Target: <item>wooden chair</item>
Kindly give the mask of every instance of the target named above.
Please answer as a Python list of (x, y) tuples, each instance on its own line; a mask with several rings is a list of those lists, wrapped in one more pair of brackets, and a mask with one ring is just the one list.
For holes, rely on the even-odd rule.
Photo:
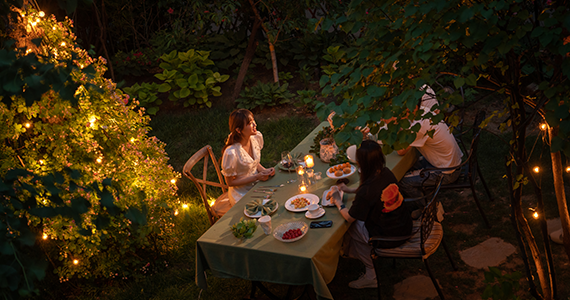
[[(228, 187), (225, 183), (224, 178), (221, 173), (219, 165), (212, 150), (211, 146), (207, 145), (195, 153), (185, 164), (183, 170), (183, 174), (191, 180), (195, 184), (198, 189), (204, 205), (206, 209), (210, 223), (213, 225), (231, 206), (228, 195)], [(221, 188), (222, 194), (216, 200), (213, 206), (211, 207), (208, 202), (208, 197), (206, 193), (206, 186), (212, 186)], [(208, 160), (210, 158), (217, 174), (218, 182), (209, 181), (207, 180)], [(196, 178), (191, 172), (195, 165), (204, 158), (203, 164), (202, 179)]]
[[(441, 177), (439, 177), (436, 187), (430, 194), (419, 198), (405, 199), (406, 202), (415, 201), (422, 201), (429, 200), (429, 202), (423, 210), (420, 220), (414, 222), (413, 230), (411, 236), (395, 237), (374, 236), (369, 239), (369, 243), (373, 248), (371, 252), (371, 257), (373, 261), (378, 285), (378, 299), (381, 299), (380, 284), (380, 275), (379, 262), (380, 258), (390, 258), (394, 259), (399, 258), (411, 258), (420, 259), (424, 262), (429, 275), (441, 299), (445, 298), (428, 264), (428, 257), (436, 251), (441, 243), (442, 244), (454, 270), (457, 269), (443, 240), (443, 229), (441, 224), (437, 220), (438, 201), (437, 196), (441, 187)], [(395, 248), (378, 248), (378, 244), (382, 242), (392, 242), (394, 241), (406, 241), (405, 243)]]
[(490, 229), (490, 225), (481, 206), (475, 190), (475, 185), (477, 181), (477, 175), (481, 181), (490, 200), (493, 200), (478, 164), (477, 154), (478, 146), (481, 130), (479, 126), (485, 117), (485, 111), (480, 111), (477, 115), (472, 130), (472, 140), (467, 159), (461, 164), (455, 167), (443, 168), (431, 168), (425, 169), (420, 172), (420, 176), (427, 179), (429, 174), (432, 172), (439, 173), (444, 171), (448, 171), (460, 169), (461, 170), (461, 174), (455, 182), (448, 184), (442, 185), (440, 189), (463, 189), (470, 188), (474, 199), (486, 226)]

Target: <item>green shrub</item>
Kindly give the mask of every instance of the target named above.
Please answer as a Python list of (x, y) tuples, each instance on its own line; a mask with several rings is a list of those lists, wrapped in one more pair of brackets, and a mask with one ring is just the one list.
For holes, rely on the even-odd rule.
[(139, 104), (147, 108), (147, 113), (153, 115), (157, 113), (159, 109), (159, 105), (162, 105), (162, 100), (157, 97), (157, 93), (159, 85), (156, 83), (150, 83), (144, 82), (140, 84), (136, 83), (132, 86), (123, 88), (124, 92), (125, 92), (132, 97), (139, 100)]
[(295, 106), (299, 107), (303, 107), (312, 112), (314, 112), (315, 108), (318, 103), (322, 103), (317, 99), (317, 92), (313, 90), (298, 90), (297, 93), (298, 95), (296, 103), (295, 101)]
[(158, 86), (158, 92), (169, 92), (168, 99), (172, 101), (184, 101), (184, 107), (195, 105), (211, 107), (212, 104), (208, 96), (221, 96), (221, 87), (216, 85), (229, 79), (229, 75), (221, 75), (217, 72), (214, 72), (207, 67), (214, 65), (214, 62), (208, 58), (210, 51), (197, 51), (193, 49), (186, 52), (178, 52), (175, 50), (160, 57), (164, 61), (159, 65), (164, 71), (160, 74), (154, 76), (165, 82)]
[(239, 108), (253, 109), (258, 107), (262, 108), (266, 106), (272, 106), (289, 103), (294, 96), (293, 94), (288, 91), (288, 85), (286, 82), (280, 86), (276, 83), (261, 83), (259, 80), (256, 85), (251, 88), (247, 87), (240, 93), (240, 97), (236, 100)]
[[(41, 252), (48, 256), (55, 274), (64, 282), (70, 278), (134, 277), (145, 264), (156, 259), (174, 247), (173, 211), (179, 203), (176, 197), (177, 186), (171, 181), (180, 177), (169, 164), (163, 143), (147, 135), (150, 118), (135, 100), (128, 103), (128, 97), (103, 75), (106, 71), (104, 58), (94, 59), (76, 45), (70, 21), (59, 22), (53, 17), (42, 17), (36, 12), (25, 12), (20, 25), (24, 28), (34, 22), (35, 30), (27, 35), (19, 38), (18, 43), (38, 46), (27, 48), (31, 51), (1, 49), (3, 66), (0, 70), (0, 82), (12, 78), (0, 91), (0, 177), (15, 183), (11, 169), (25, 169), (42, 179), (50, 174), (64, 174), (70, 167), (78, 174), (69, 181), (66, 176), (56, 175), (55, 187), (41, 180), (16, 179), (21, 183), (0, 184), (1, 197), (0, 210), (4, 213), (10, 210), (25, 218), (36, 234), (47, 236), (41, 243)], [(23, 206), (16, 201), (4, 202), (16, 184), (23, 192), (14, 197), (27, 203)], [(2, 219), (0, 226), (15, 226), (15, 220)], [(56, 211), (61, 207), (66, 214), (45, 213)], [(0, 243), (0, 249), (5, 250), (7, 243)], [(33, 207), (39, 208), (45, 212), (31, 211)], [(125, 211), (125, 218), (117, 212)], [(35, 269), (26, 271), (37, 273)]]

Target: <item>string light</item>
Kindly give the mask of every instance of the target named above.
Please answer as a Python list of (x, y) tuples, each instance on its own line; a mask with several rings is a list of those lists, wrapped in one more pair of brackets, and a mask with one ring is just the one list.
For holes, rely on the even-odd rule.
[(54, 27), (53, 25), (52, 30), (54, 30), (55, 32), (56, 28), (55, 25)]
[(135, 142), (135, 138), (133, 136), (130, 140), (131, 143), (134, 143)]
[(539, 173), (540, 172), (540, 168), (537, 166), (536, 165), (533, 169), (533, 170), (535, 173)]
[(176, 216), (179, 214), (178, 210), (175, 210), (174, 213), (175, 217)]
[(538, 219), (539, 215), (537, 211), (534, 211), (533, 216), (535, 219)]
[(61, 44), (62, 47), (66, 46), (66, 44), (67, 43), (63, 42)]
[(48, 237), (48, 235), (44, 233), (42, 237), (45, 241)]
[(44, 17), (45, 15), (46, 14), (42, 11), (41, 11), (37, 14), (41, 17)]
[(541, 125), (540, 123), (540, 129), (542, 130), (546, 130), (547, 128), (547, 124), (546, 123), (542, 123)]
[(40, 159), (39, 162), (42, 166), (44, 164), (44, 160)]
[(176, 179), (171, 179), (170, 183), (171, 182), (173, 184), (177, 183), (176, 182)]
[(181, 206), (185, 209), (187, 209), (188, 208), (188, 204), (185, 203)]
[(79, 262), (79, 260), (75, 259), (73, 261), (74, 266), (75, 264), (76, 266)]
[(27, 128), (30, 128), (31, 126), (32, 125), (28, 122), (23, 125)]
[(96, 163), (102, 163), (102, 158), (100, 157), (99, 158), (98, 157), (96, 161), (98, 162)]

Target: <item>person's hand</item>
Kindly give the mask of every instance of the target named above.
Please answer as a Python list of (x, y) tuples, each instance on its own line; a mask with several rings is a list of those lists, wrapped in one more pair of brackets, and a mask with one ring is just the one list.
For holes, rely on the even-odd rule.
[(269, 176), (274, 176), (275, 174), (275, 169), (272, 167), (267, 169), (264, 171), (268, 172)]
[(341, 191), (346, 192), (347, 192), (348, 187), (347, 187), (345, 183), (339, 183), (335, 186), (332, 187), (335, 188)]
[(264, 172), (260, 172), (256, 174), (257, 181), (258, 180), (263, 181), (267, 181), (269, 179), (270, 175), (269, 173)]

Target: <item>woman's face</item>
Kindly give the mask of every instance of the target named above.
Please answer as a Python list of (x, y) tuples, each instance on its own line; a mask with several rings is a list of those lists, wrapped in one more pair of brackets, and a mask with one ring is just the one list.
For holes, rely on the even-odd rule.
[(249, 121), (246, 123), (242, 131), (242, 135), (245, 137), (248, 137), (256, 134), (257, 132), (255, 120), (254, 121), (253, 117), (250, 117)]

